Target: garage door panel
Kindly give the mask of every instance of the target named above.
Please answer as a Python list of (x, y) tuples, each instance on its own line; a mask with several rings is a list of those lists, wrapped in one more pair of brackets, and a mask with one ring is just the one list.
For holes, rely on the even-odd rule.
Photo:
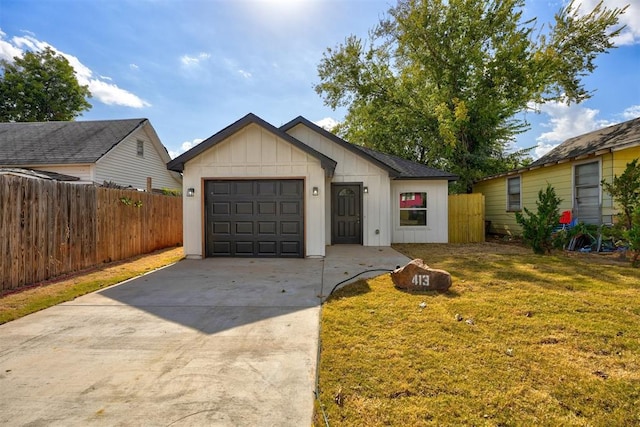
[(261, 241), (259, 242), (258, 243), (258, 253), (259, 255), (268, 256), (273, 256), (277, 255), (277, 242), (273, 241)]
[(276, 202), (257, 202), (258, 206), (258, 214), (263, 215), (272, 215), (276, 214), (276, 206), (277, 208)]
[(234, 188), (233, 194), (239, 196), (245, 195), (248, 196), (252, 196), (254, 193), (254, 182), (252, 181), (237, 181), (239, 182), (235, 182), (233, 186)]
[(236, 214), (241, 215), (253, 215), (254, 211), (254, 206), (253, 202), (239, 202), (235, 203), (235, 208), (234, 210)]
[(257, 191), (256, 195), (259, 197), (266, 196), (266, 197), (273, 196), (277, 195), (277, 181), (257, 181)]
[(212, 250), (214, 255), (223, 256), (230, 256), (231, 254), (231, 243), (227, 241), (217, 241), (212, 243)]
[(276, 235), (277, 233), (277, 222), (275, 221), (259, 221), (258, 224), (258, 233), (261, 235)]
[(299, 235), (300, 233), (300, 223), (298, 222), (286, 221), (282, 221), (280, 224), (281, 228), (280, 232), (284, 235)]
[(285, 215), (298, 215), (300, 214), (301, 206), (300, 202), (294, 201), (283, 201), (280, 205), (280, 214)]
[(231, 204), (228, 202), (216, 202), (211, 204), (211, 213), (215, 215), (229, 215), (231, 211)]
[(296, 256), (300, 251), (301, 250), (299, 242), (291, 241), (283, 241), (285, 242), (281, 242), (281, 252), (283, 255)]
[(253, 230), (253, 223), (251, 222), (236, 222), (235, 225), (236, 225), (235, 229), (236, 233), (236, 235), (253, 235), (254, 231)]
[(229, 235), (231, 230), (231, 224), (228, 222), (214, 222), (213, 225), (213, 233), (216, 234)]
[(205, 229), (206, 237), (206, 256), (229, 256), (302, 257), (304, 253), (303, 201), (304, 193), (304, 180), (254, 180), (252, 181), (205, 181), (206, 225)]
[(254, 255), (255, 251), (254, 250), (254, 242), (250, 241), (236, 241), (235, 244), (235, 255), (243, 256), (249, 256)]

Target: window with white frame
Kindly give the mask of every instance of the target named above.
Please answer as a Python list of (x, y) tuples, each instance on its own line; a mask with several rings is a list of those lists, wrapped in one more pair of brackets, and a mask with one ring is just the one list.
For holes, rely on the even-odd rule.
[(507, 211), (511, 212), (516, 211), (520, 211), (522, 207), (521, 204), (521, 179), (520, 175), (515, 177), (507, 178)]
[(400, 194), (399, 206), (400, 212), (400, 226), (427, 226), (427, 192), (407, 192)]
[(144, 142), (141, 140), (137, 140), (137, 156), (142, 157), (144, 157)]

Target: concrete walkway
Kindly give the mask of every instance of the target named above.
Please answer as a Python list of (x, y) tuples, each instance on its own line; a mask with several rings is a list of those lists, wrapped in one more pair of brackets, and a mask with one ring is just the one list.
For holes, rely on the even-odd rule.
[(232, 426), (245, 425), (268, 426), (302, 426), (311, 424), (321, 294), (330, 290), (335, 283), (368, 268), (394, 268), (408, 260), (390, 248), (366, 248), (359, 246), (328, 246), (326, 259), (224, 259), (184, 260), (172, 266), (115, 286), (39, 312), (0, 326), (0, 425), (17, 426), (123, 425), (130, 426)]

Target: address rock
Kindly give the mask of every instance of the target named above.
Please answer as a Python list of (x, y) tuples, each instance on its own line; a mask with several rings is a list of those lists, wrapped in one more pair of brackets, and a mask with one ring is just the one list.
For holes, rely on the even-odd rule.
[(434, 290), (444, 292), (448, 290), (452, 283), (451, 275), (446, 271), (437, 269), (433, 269), (426, 265), (422, 259), (414, 259), (404, 266), (394, 270), (391, 274), (392, 281), (397, 288), (410, 291), (427, 291)]

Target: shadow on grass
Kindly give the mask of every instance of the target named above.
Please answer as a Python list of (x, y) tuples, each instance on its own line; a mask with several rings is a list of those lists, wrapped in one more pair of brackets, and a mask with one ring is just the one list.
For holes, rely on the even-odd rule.
[(366, 279), (362, 279), (355, 282), (347, 284), (335, 290), (325, 301), (326, 302), (359, 296), (369, 293), (371, 289)]

